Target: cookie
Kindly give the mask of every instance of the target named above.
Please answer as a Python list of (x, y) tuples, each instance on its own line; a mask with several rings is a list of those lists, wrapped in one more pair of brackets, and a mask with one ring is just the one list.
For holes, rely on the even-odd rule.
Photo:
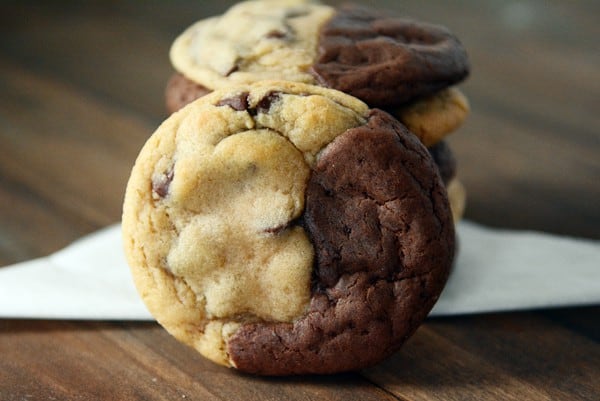
[(182, 74), (177, 73), (172, 75), (167, 84), (165, 92), (165, 104), (168, 112), (172, 113), (178, 110), (194, 100), (203, 96), (213, 91), (184, 77)]
[(461, 220), (464, 214), (466, 206), (467, 195), (465, 187), (462, 183), (458, 178), (454, 177), (447, 185), (447, 190), (450, 206), (452, 213), (454, 222), (457, 222)]
[(310, 70), (317, 56), (319, 30), (333, 15), (335, 11), (332, 7), (298, 0), (263, 0), (239, 2), (221, 16), (206, 19), (193, 24), (174, 41), (170, 51), (171, 61), (176, 70), (191, 80), (210, 89), (217, 89), (234, 84), (249, 83), (267, 79), (276, 79), (297, 82), (314, 83), (315, 79)]
[(470, 110), (470, 107), (467, 99), (461, 91), (457, 88), (452, 87), (429, 96), (397, 110), (393, 114), (404, 124), (408, 127), (411, 132), (418, 136), (422, 143), (428, 147), (432, 146), (457, 129), (463, 124)]
[[(389, 111), (397, 118), (428, 147), (431, 147), (459, 128), (464, 122), (469, 114), (470, 108), (467, 98), (458, 88), (453, 87), (438, 92), (434, 94), (399, 108), (393, 108)], [(181, 73), (175, 73), (169, 80), (165, 91), (167, 112), (173, 113), (192, 101), (211, 92), (208, 88), (202, 86), (186, 78)]]
[(445, 141), (441, 141), (428, 148), (428, 150), (438, 168), (441, 178), (446, 186), (455, 177), (457, 168), (457, 162), (448, 144)]
[(139, 293), (153, 315), (173, 335), (213, 361), (246, 372), (267, 375), (330, 373), (359, 369), (376, 363), (397, 350), (427, 315), (442, 290), (454, 256), (454, 230), (446, 192), (429, 152), (401, 123), (383, 111), (370, 109), (357, 99), (334, 90), (291, 82), (263, 82), (216, 90), (171, 115), (148, 140), (137, 159), (126, 190), (122, 222), (125, 251)]
[(362, 99), (373, 107), (387, 108), (402, 105), (424, 96), (429, 95), (463, 80), (468, 75), (469, 69), (466, 53), (459, 40), (444, 27), (403, 18), (394, 18), (366, 7), (349, 6), (338, 9), (334, 15), (321, 29), (319, 40), (319, 54), (312, 68), (318, 82), (322, 85), (340, 90)]
[(389, 110), (432, 94), (461, 81), (468, 75), (469, 67), (467, 56), (463, 46), (453, 34), (443, 27), (404, 18), (394, 17), (365, 8), (354, 6), (336, 8), (320, 4), (298, 0), (277, 1), (263, 0), (238, 3), (221, 16), (202, 20), (191, 26), (176, 39), (171, 47), (170, 58), (175, 69), (191, 81), (210, 89), (215, 89), (242, 83), (250, 83), (266, 79), (274, 79), (315, 84), (340, 90), (359, 98), (371, 106)]

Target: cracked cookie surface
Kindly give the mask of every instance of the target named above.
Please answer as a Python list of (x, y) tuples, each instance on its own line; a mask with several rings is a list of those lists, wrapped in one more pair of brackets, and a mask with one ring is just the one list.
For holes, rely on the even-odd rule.
[(454, 233), (445, 191), (437, 175), (432, 173), (434, 167), (428, 153), (404, 127), (384, 112), (373, 110), (369, 116), (367, 124), (349, 130), (335, 139), (323, 152), (315, 167), (308, 184), (304, 225), (315, 248), (315, 262), (311, 303), (305, 315), (292, 323), (249, 323), (242, 325), (229, 341), (229, 354), (239, 369), (262, 374), (325, 373), (360, 369), (373, 364), (390, 355), (416, 330), (437, 299), (446, 281), (454, 248)]
[(308, 85), (285, 82), (264, 82), (218, 90), (185, 107), (165, 121), (145, 144), (132, 171), (124, 200), (123, 230), (126, 253), (138, 290), (150, 311), (169, 332), (215, 362), (249, 372), (271, 375), (332, 372), (356, 369), (375, 363), (398, 348), (426, 316), (442, 289), (453, 258), (454, 233), (445, 190), (430, 153), (403, 126), (386, 113), (369, 109), (364, 103), (340, 92)]

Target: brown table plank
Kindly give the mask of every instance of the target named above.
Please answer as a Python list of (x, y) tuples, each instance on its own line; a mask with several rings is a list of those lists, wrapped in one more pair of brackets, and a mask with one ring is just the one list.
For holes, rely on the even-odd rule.
[[(35, 243), (29, 236), (43, 236), (38, 243), (45, 243), (42, 252), (27, 255), (21, 252), (21, 257), (7, 261), (12, 262), (44, 254), (66, 245), (78, 236), (119, 220), (125, 183), (138, 150), (155, 127), (124, 112), (118, 108), (89, 96), (73, 86), (31, 73), (23, 68), (7, 62), (0, 55), (0, 83), (4, 95), (0, 99), (3, 133), (0, 137), (0, 168), (2, 172), (3, 191), (7, 191), (6, 206), (0, 210), (4, 225), (0, 229), (6, 237), (22, 237), (20, 244)], [(44, 216), (46, 223), (38, 226), (24, 224), (32, 208)], [(15, 210), (21, 215), (21, 219), (15, 219)], [(64, 231), (70, 234), (64, 237), (59, 234)]]
[[(193, 20), (221, 12), (234, 1), (136, 1), (1, 2), (0, 7), (0, 184), (0, 265), (44, 255), (91, 231), (118, 220), (125, 181), (140, 146), (164, 116), (162, 90), (171, 70), (167, 56), (170, 41)], [(378, 400), (599, 399), (600, 307), (429, 319), (399, 353), (383, 363), (364, 372), (327, 377), (261, 378), (241, 375), (208, 362), (173, 339), (155, 323), (139, 323), (0, 320), (0, 400), (43, 399), (203, 399)], [(600, 238), (600, 117), (597, 104), (600, 97), (600, 55), (597, 51), (599, 1), (508, 2), (463, 0), (455, 1), (366, 1), (448, 26), (460, 36), (472, 55), (473, 75), (463, 87), (471, 100), (473, 112), (467, 124), (449, 140), (459, 160), (459, 174), (469, 190), (467, 217), (495, 226), (538, 229), (566, 235)]]
[(40, 321), (0, 321), (0, 351), (3, 356), (2, 373), (6, 378), (1, 382), (0, 393), (4, 401), (10, 395), (17, 399), (25, 398), (46, 399), (53, 396), (57, 399), (110, 400), (154, 399), (158, 400), (191, 399), (264, 400), (266, 395), (272, 399), (357, 400), (391, 400), (398, 399), (376, 387), (357, 374), (348, 374), (318, 377), (262, 378), (238, 374), (229, 369), (215, 365), (177, 342), (156, 324)]
[(520, 313), (454, 318), (434, 319), (406, 345), (401, 353), (376, 367), (365, 372), (366, 376), (383, 387), (408, 399), (431, 399), (430, 388), (437, 387), (444, 389), (439, 395), (439, 399), (452, 400), (474, 399), (531, 400), (561, 399), (578, 400), (593, 399), (600, 391), (600, 382), (594, 379), (600, 375), (600, 349), (595, 342), (557, 326), (553, 322), (529, 313)]

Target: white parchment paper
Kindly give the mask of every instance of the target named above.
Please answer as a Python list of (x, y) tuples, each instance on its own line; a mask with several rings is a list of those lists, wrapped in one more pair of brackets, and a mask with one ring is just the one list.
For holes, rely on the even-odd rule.
[[(533, 232), (490, 229), (468, 221), (461, 221), (457, 228), (460, 248), (453, 272), (443, 293), (430, 315), (436, 316), (600, 304), (600, 241), (576, 239)], [(0, 318), (12, 318), (111, 320), (153, 320), (136, 293), (122, 250), (120, 226), (116, 224), (80, 239), (64, 249), (50, 256), (0, 268)]]

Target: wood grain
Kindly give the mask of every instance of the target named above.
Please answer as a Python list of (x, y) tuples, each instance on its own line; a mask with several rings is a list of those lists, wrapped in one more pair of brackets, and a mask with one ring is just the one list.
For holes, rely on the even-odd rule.
[(600, 391), (600, 383), (593, 379), (599, 370), (580, 370), (581, 365), (600, 367), (600, 349), (594, 341), (580, 337), (550, 321), (528, 313), (437, 319), (431, 322), (414, 337), (399, 355), (365, 372), (366, 376), (384, 388), (412, 400), (431, 399), (428, 389), (434, 385), (444, 388), (439, 399), (452, 400), (472, 399), (533, 400), (584, 400)]
[[(84, 234), (119, 220), (124, 186), (139, 148), (165, 116), (163, 90), (171, 71), (167, 54), (172, 39), (194, 20), (221, 12), (234, 1), (138, 1), (44, 2), (0, 2), (0, 262), (2, 266), (51, 253)], [(219, 400), (596, 400), (600, 398), (600, 307), (593, 307), (429, 319), (397, 355), (363, 372), (321, 377), (263, 378), (242, 375), (210, 363), (171, 337), (154, 323), (0, 320), (0, 401), (29, 399), (132, 400), (212, 399)], [(600, 239), (600, 77), (598, 49), (600, 2), (459, 0), (455, 2), (370, 0), (363, 3), (387, 8), (450, 27), (463, 41), (471, 56), (472, 76), (462, 87), (472, 103), (472, 114), (465, 126), (448, 140), (459, 159), (459, 175), (469, 191), (467, 217), (492, 226), (543, 230), (563, 235)]]

